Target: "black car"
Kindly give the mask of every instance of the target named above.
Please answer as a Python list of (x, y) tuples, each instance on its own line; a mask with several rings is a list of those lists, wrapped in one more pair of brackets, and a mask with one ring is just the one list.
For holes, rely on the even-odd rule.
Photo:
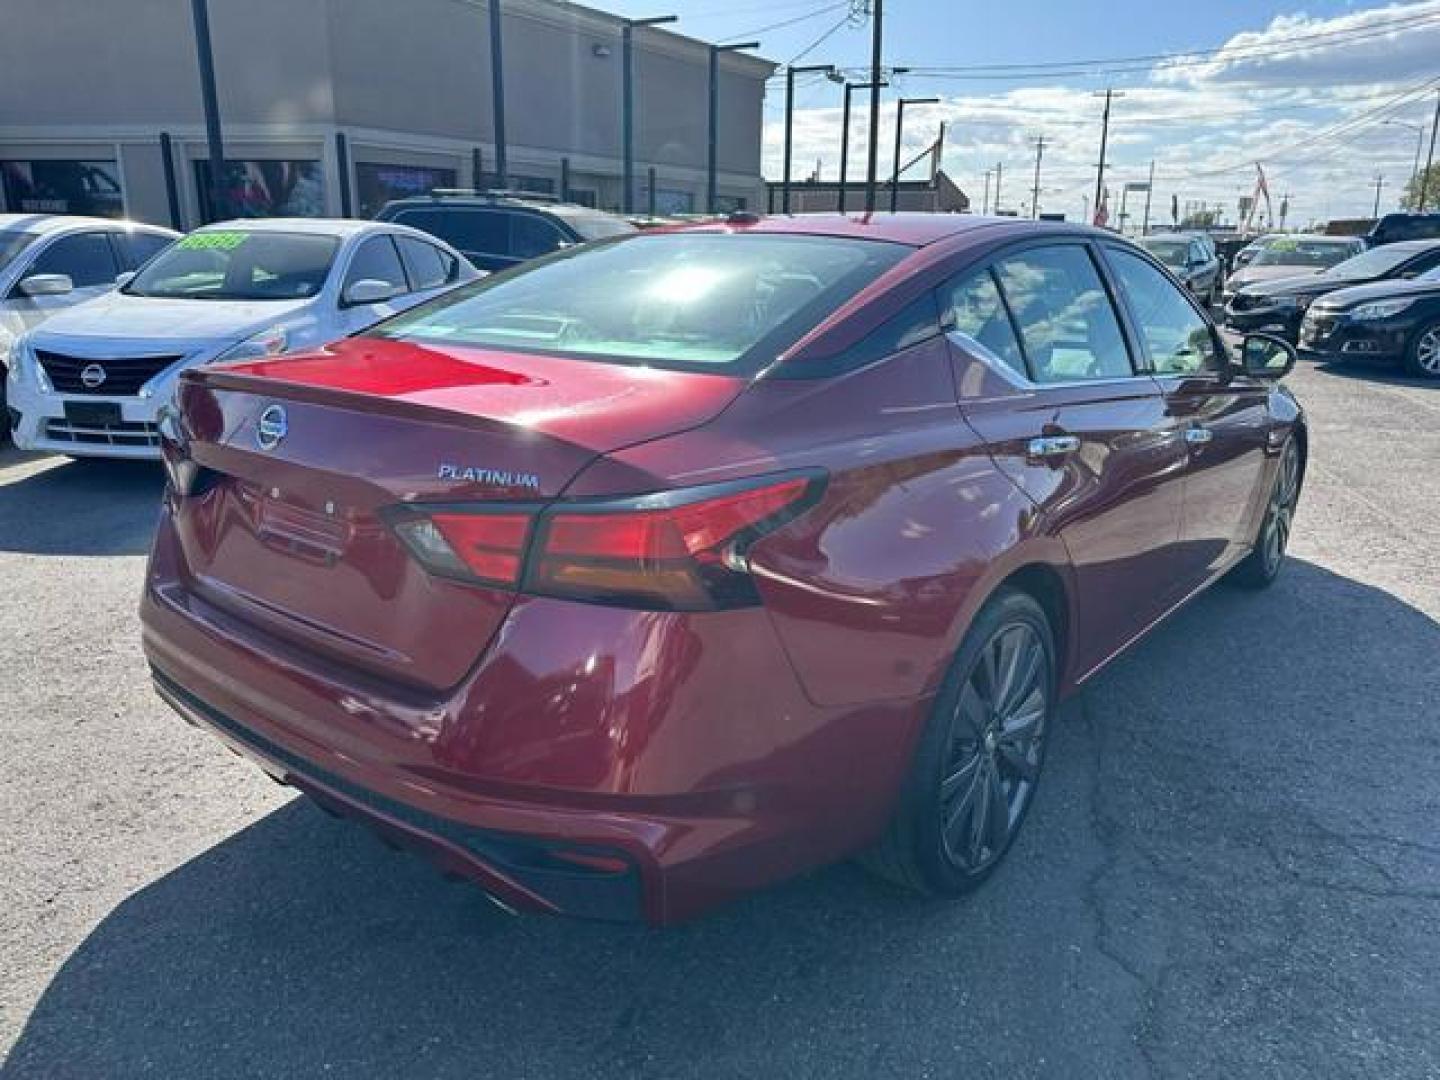
[(1143, 237), (1138, 241), (1149, 253), (1162, 263), (1196, 296), (1211, 306), (1219, 305), (1223, 280), (1223, 267), (1212, 240), (1207, 236), (1181, 233), (1159, 233)]
[(1302, 350), (1322, 360), (1339, 361), (1358, 359), (1401, 365), (1412, 375), (1440, 380), (1440, 267), (1411, 280), (1401, 279), (1343, 289), (1325, 295), (1310, 306), (1302, 322), (1299, 339)]
[(1345, 260), (1320, 273), (1254, 283), (1235, 293), (1225, 310), (1225, 325), (1238, 332), (1277, 331), (1293, 342), (1297, 339), (1302, 319), (1309, 306), (1319, 297), (1342, 289), (1379, 282), (1414, 278), (1440, 265), (1440, 240), (1398, 242), (1369, 250)]
[(1377, 220), (1365, 237), (1371, 247), (1413, 240), (1440, 239), (1440, 213), (1410, 213), (1398, 212), (1384, 215)]
[(448, 242), (481, 270), (495, 272), (559, 249), (588, 241), (637, 231), (635, 226), (623, 218), (580, 205), (546, 200), (533, 194), (441, 189), (424, 196), (416, 196), (387, 202), (376, 215), (376, 220), (398, 222), (419, 229)]

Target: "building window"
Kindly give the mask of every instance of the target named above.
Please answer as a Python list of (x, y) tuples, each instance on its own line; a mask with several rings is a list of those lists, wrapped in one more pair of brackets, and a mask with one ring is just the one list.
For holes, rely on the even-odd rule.
[(73, 214), (117, 218), (124, 218), (124, 204), (117, 163), (112, 160), (31, 160), (0, 162), (0, 181), (3, 185), (6, 206), (14, 213)]
[(655, 209), (657, 214), (662, 215), (686, 214), (694, 211), (694, 194), (689, 191), (674, 189), (657, 188), (655, 194)]
[(425, 194), (436, 188), (454, 188), (457, 182), (457, 171), (453, 168), (441, 168), (407, 165), (391, 165), (358, 161), (355, 167), (359, 200), (359, 212), (362, 217), (371, 218), (390, 200)]
[(304, 217), (320, 217), (325, 215), (323, 171), (319, 161), (271, 160), (226, 161), (217, 206), (211, 205), (209, 160), (198, 160), (194, 164), (202, 214), (206, 221), (283, 216)]

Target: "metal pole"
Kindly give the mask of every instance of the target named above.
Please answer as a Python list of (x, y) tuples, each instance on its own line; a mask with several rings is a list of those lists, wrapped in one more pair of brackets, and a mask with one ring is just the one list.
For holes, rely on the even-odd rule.
[(790, 211), (790, 195), (793, 129), (793, 109), (795, 70), (793, 66), (789, 66), (786, 73), (786, 85), (783, 158), (781, 212), (787, 215)]
[(1379, 218), (1379, 213), (1382, 187), (1384, 182), (1383, 174), (1377, 174), (1375, 181), (1375, 190), (1374, 205), (1372, 217)]
[(844, 103), (842, 117), (842, 141), (839, 168), (839, 179), (838, 212), (843, 214), (846, 209), (846, 190), (848, 163), (848, 139), (851, 109), (851, 97), (854, 84), (846, 83), (844, 93)]
[(870, 117), (868, 145), (868, 161), (866, 187), (865, 210), (867, 214), (873, 213), (875, 208), (878, 156), (879, 108), (880, 103), (883, 13), (883, 0), (871, 0), (873, 6), (872, 47), (870, 81)]
[(1427, 200), (1429, 180), (1433, 164), (1435, 152), (1437, 131), (1440, 131), (1440, 94), (1437, 94), (1436, 110), (1432, 122), (1431, 140), (1424, 170), (1421, 174), (1421, 184), (1417, 212), (1424, 212)]
[(1045, 142), (1044, 135), (1036, 137), (1036, 153), (1032, 191), (1032, 219), (1038, 219), (1039, 212), (1038, 201), (1040, 186), (1041, 163)]
[(1107, 88), (1105, 92), (1105, 102), (1102, 123), (1102, 138), (1093, 205), (1097, 216), (1101, 204), (1106, 155), (1108, 139), (1108, 129), (1112, 98), (1112, 90)]
[(760, 47), (758, 41), (709, 46), (708, 95), (707, 183), (707, 210), (712, 214), (718, 212), (718, 166), (717, 162), (718, 144), (719, 53)]
[(984, 173), (984, 193), (982, 201), (982, 215), (988, 214), (990, 209), (990, 183), (992, 174), (992, 170), (987, 169)]
[(633, 129), (633, 33), (634, 28), (676, 22), (678, 16), (667, 15), (640, 19), (626, 20), (622, 28), (622, 182), (623, 186), (621, 208), (624, 213), (633, 213), (634, 182)]
[(1155, 163), (1153, 159), (1150, 164), (1141, 234), (1142, 237), (1148, 234), (1148, 226), (1150, 218), (1154, 179)]
[(657, 184), (656, 167), (650, 166), (647, 171), (648, 190), (647, 205), (648, 214), (652, 219), (657, 215)]
[(177, 181), (175, 171), (173, 149), (171, 138), (167, 132), (161, 132), (159, 137), (171, 227), (178, 231), (182, 229), (182, 221)]
[(890, 212), (895, 214), (898, 210), (898, 192), (903, 120), (903, 114), (906, 102), (904, 98), (900, 98), (897, 103), (896, 129), (895, 133), (893, 173), (890, 189)]
[(495, 147), (495, 164), (498, 188), (504, 189), (509, 187), (505, 110), (502, 24), (501, 0), (489, 0), (488, 6), (492, 87), (493, 139)]
[(570, 202), (570, 158), (567, 156), (561, 158), (560, 167), (560, 176), (561, 202)]
[(997, 163), (995, 170), (994, 200), (992, 207), (993, 211), (997, 216), (1000, 212), (1001, 202), (1001, 185), (1003, 174), (1003, 163)]
[(222, 189), (224, 166), (224, 152), (208, 17), (207, 0), (191, 0), (192, 15), (206, 129), (209, 166), (209, 182), (202, 209), (202, 217), (205, 221), (214, 220), (220, 208), (219, 194)]
[(346, 137), (343, 132), (337, 131), (335, 135), (335, 145), (341, 207), (341, 216), (347, 218), (353, 215), (352, 197), (350, 181), (350, 172)]
[(483, 154), (480, 147), (473, 147), (472, 152), (472, 187), (477, 191), (484, 188)]

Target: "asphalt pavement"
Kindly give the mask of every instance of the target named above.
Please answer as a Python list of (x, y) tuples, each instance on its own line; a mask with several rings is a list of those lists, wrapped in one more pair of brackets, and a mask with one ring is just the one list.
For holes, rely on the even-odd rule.
[(178, 720), (150, 692), (137, 640), (136, 601), (161, 481), (156, 469), (32, 458), (0, 449), (0, 1046), (0, 1077), (665, 1077), (1437, 1077), (1440, 1064), (1440, 386), (1304, 365), (1289, 380), (1313, 418), (1312, 461), (1288, 568), (1268, 593), (1214, 589), (1098, 678), (1058, 726), (1033, 814), (1005, 867), (975, 896), (951, 905), (910, 899), (845, 864), (765, 892), (690, 925), (661, 931), (504, 914), (476, 893), (298, 799)]

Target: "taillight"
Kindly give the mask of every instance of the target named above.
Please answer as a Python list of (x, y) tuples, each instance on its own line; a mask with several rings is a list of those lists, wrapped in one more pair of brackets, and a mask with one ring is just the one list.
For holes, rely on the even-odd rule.
[(426, 507), (412, 504), (393, 515), (391, 525), (417, 559), (434, 573), (538, 594), (653, 609), (701, 610), (757, 604), (759, 598), (745, 557), (750, 544), (813, 505), (823, 490), (823, 475), (811, 472), (665, 492), (631, 499), (553, 504), (547, 507)]

